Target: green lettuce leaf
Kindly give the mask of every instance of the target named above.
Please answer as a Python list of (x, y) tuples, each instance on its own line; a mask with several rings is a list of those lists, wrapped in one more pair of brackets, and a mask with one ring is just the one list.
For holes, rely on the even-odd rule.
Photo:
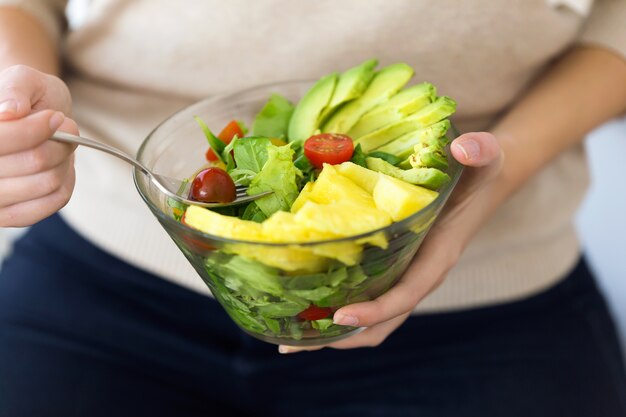
[(266, 191), (273, 191), (273, 193), (254, 202), (267, 217), (278, 211), (288, 211), (299, 194), (299, 190), (297, 184), (298, 171), (293, 162), (293, 156), (294, 152), (289, 145), (278, 147), (270, 144), (267, 148), (267, 160), (260, 172), (251, 181), (248, 192), (251, 195)]
[(224, 277), (228, 277), (228, 288), (236, 292), (243, 292), (249, 295), (256, 295), (247, 287), (269, 294), (276, 296), (280, 296), (284, 293), (283, 288), (278, 279), (279, 270), (265, 265), (253, 260), (240, 256), (233, 256), (222, 254), (218, 252), (206, 259), (206, 267), (216, 271), (216, 275)]
[(226, 164), (228, 162), (223, 159), (221, 154), (226, 146), (224, 142), (223, 142), (213, 134), (205, 122), (198, 116), (194, 116), (194, 118), (197, 123), (201, 128), (210, 146), (213, 150), (216, 156)]
[(327, 319), (323, 319), (317, 320), (312, 321), (311, 324), (314, 329), (322, 330), (322, 331), (326, 330), (332, 326), (334, 325), (333, 320), (328, 318)]
[(276, 302), (262, 306), (257, 307), (257, 311), (263, 316), (272, 318), (287, 317), (293, 317), (302, 311), (307, 308), (301, 304), (289, 301), (283, 302)]
[(293, 104), (283, 97), (277, 94), (272, 94), (269, 100), (257, 115), (252, 125), (253, 134), (257, 136), (264, 136), (272, 138), (286, 138), (290, 119), (294, 109)]
[(236, 183), (244, 185), (249, 185), (252, 180), (261, 170), (267, 161), (268, 157), (267, 149), (271, 144), (270, 138), (262, 137), (248, 137), (234, 141), (233, 148), (235, 167), (228, 172)]

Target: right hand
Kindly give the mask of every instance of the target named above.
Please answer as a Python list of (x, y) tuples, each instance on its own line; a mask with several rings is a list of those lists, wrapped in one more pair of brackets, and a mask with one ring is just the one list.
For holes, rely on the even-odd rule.
[(73, 152), (76, 146), (54, 142), (48, 140), (55, 131), (59, 130), (78, 135), (78, 128), (75, 122), (66, 116), (71, 113), (71, 98), (67, 86), (57, 77), (40, 72), (27, 66), (18, 65), (7, 68), (0, 73), (0, 227), (19, 227), (31, 225), (51, 215), (67, 204), (73, 190), (75, 180)]

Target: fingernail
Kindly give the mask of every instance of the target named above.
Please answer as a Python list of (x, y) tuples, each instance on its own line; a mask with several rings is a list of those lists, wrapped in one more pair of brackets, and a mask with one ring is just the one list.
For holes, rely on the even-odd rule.
[(51, 130), (56, 131), (63, 123), (65, 119), (65, 117), (63, 113), (59, 112), (56, 112), (51, 118), (49, 122), (49, 127), (50, 125)]
[(342, 325), (347, 326), (358, 326), (359, 322), (358, 318), (353, 316), (348, 315), (336, 314), (333, 319), (334, 324)]
[(279, 353), (283, 354), (294, 353), (292, 352), (297, 352), (297, 349), (291, 348), (287, 346), (280, 345), (278, 348)]
[(466, 139), (461, 142), (457, 142), (456, 145), (461, 151), (468, 160), (474, 160), (478, 158), (480, 154), (480, 148), (479, 144), (475, 141), (471, 139)]
[(10, 99), (0, 103), (0, 114), (7, 113), (16, 113), (17, 111), (17, 103), (14, 99)]

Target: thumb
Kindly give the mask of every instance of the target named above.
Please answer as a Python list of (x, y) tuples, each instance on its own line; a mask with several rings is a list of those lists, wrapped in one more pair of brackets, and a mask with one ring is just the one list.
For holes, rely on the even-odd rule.
[(503, 151), (497, 139), (493, 134), (486, 132), (472, 132), (461, 135), (452, 142), (450, 149), (453, 156), (457, 161), (469, 168), (465, 170), (459, 182), (450, 198), (450, 206), (454, 206), (460, 201), (465, 200), (479, 188), (489, 183), (499, 175), (502, 169), (504, 161)]
[(501, 148), (496, 138), (493, 134), (486, 132), (472, 132), (463, 134), (454, 140), (451, 145), (451, 152), (455, 159), (465, 166), (476, 167), (482, 167), (493, 164), (498, 162), (501, 157)]

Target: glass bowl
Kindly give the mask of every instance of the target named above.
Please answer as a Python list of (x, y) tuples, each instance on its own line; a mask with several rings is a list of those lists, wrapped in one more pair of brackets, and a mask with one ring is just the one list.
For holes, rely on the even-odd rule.
[[(139, 170), (134, 172), (135, 184), (144, 201), (232, 319), (242, 330), (259, 339), (270, 343), (300, 346), (330, 343), (359, 332), (360, 328), (332, 324), (332, 313), (344, 305), (375, 299), (391, 288), (403, 274), (462, 173), (461, 165), (449, 156), (450, 182), (440, 189), (438, 197), (429, 205), (407, 218), (381, 229), (353, 237), (316, 242), (278, 244), (240, 241), (218, 237), (195, 230), (176, 220), (181, 214), (170, 206), (167, 199)], [(292, 81), (258, 87), (233, 94), (209, 98), (182, 110), (160, 124), (143, 142), (138, 152), (138, 160), (157, 173), (177, 178), (188, 178), (203, 165), (207, 142), (192, 116), (199, 115), (215, 132), (232, 119), (243, 120), (249, 127), (254, 117), (273, 93), (281, 94), (295, 104), (312, 85), (312, 81)]]

